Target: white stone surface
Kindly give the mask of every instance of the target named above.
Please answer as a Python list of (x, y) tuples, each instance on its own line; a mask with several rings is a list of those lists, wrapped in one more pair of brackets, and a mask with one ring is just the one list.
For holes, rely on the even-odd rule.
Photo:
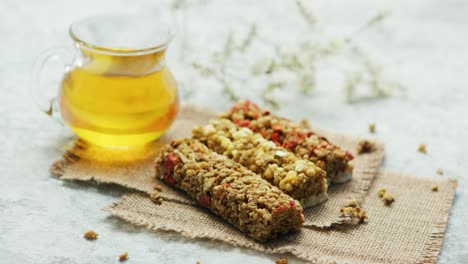
[[(122, 196), (125, 190), (111, 186), (99, 186), (59, 181), (49, 176), (48, 166), (60, 156), (71, 136), (69, 132), (39, 112), (31, 102), (30, 83), (31, 68), (35, 58), (43, 49), (55, 46), (70, 46), (67, 34), (67, 25), (76, 20), (93, 14), (119, 12), (152, 12), (168, 4), (164, 1), (120, 1), (64, 0), (60, 1), (2, 0), (0, 4), (1, 59), (0, 64), (0, 180), (0, 263), (117, 263), (117, 256), (124, 251), (129, 251), (130, 263), (194, 263), (199, 260), (203, 263), (273, 263), (275, 257), (214, 242), (188, 240), (171, 233), (156, 233), (135, 227), (113, 218), (100, 209)], [(287, 105), (280, 112), (296, 119), (307, 118), (326, 127), (349, 133), (367, 135), (367, 123), (377, 122), (377, 136), (386, 142), (385, 168), (431, 177), (438, 177), (435, 172), (439, 167), (444, 169), (446, 176), (457, 177), (459, 184), (440, 258), (440, 263), (468, 263), (468, 160), (465, 154), (468, 147), (468, 2), (460, 0), (406, 0), (383, 1), (361, 0), (351, 1), (321, 0), (307, 2), (313, 7), (330, 34), (342, 34), (359, 27), (367, 17), (382, 9), (390, 11), (393, 15), (380, 26), (377, 33), (370, 33), (360, 37), (360, 41), (384, 67), (389, 76), (408, 86), (407, 97), (350, 105), (344, 103), (342, 90), (324, 75), (314, 97), (303, 97), (289, 90), (282, 93)], [(279, 1), (210, 1), (207, 5), (197, 6), (188, 12), (189, 42), (195, 47), (202, 45), (208, 49), (221, 46), (221, 36), (229, 30), (243, 27), (247, 22), (257, 21), (267, 36), (281, 41), (289, 32), (297, 29), (293, 3)], [(220, 96), (218, 87), (198, 78), (190, 79), (196, 93), (190, 101), (209, 105), (220, 110), (227, 106), (227, 101)], [(172, 48), (169, 63), (180, 82), (189, 80), (186, 63), (179, 59), (181, 45), (176, 40)], [(93, 229), (100, 233), (99, 241), (89, 242), (81, 236), (88, 229)], [(185, 54), (203, 59), (207, 53), (190, 47)], [(420, 142), (428, 145), (428, 155), (422, 155), (415, 150)], [(243, 87), (247, 93), (249, 87), (246, 83)]]

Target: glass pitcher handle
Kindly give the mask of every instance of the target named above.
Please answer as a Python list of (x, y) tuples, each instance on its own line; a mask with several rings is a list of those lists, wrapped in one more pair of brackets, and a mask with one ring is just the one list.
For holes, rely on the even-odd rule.
[[(50, 83), (44, 84), (44, 78), (46, 77), (50, 79), (52, 76), (45, 76), (44, 71), (47, 67), (47, 64), (54, 60), (59, 60), (67, 73), (70, 69), (70, 65), (66, 64), (67, 61), (71, 61), (73, 54), (69, 49), (63, 48), (53, 48), (45, 51), (36, 59), (33, 68), (32, 85), (30, 85), (30, 91), (32, 97), (39, 109), (59, 122), (63, 124), (60, 114), (57, 97), (60, 85), (60, 81), (54, 81), (54, 83)], [(56, 76), (60, 75), (63, 76), (64, 72), (63, 67), (60, 72)]]

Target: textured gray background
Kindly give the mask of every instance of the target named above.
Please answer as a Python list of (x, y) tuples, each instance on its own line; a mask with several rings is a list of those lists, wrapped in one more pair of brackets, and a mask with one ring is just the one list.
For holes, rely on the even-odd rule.
[[(34, 60), (41, 51), (52, 46), (71, 46), (67, 36), (67, 25), (75, 20), (97, 13), (155, 11), (169, 2), (163, 1), (103, 1), (1, 0), (0, 5), (1, 58), (0, 63), (0, 178), (0, 263), (116, 263), (117, 256), (125, 250), (131, 255), (128, 263), (194, 263), (197, 259), (204, 263), (272, 263), (276, 257), (214, 243), (188, 240), (170, 233), (152, 233), (109, 217), (101, 208), (115, 200), (125, 191), (120, 188), (61, 182), (49, 176), (48, 166), (60, 156), (72, 136), (69, 131), (39, 112), (31, 102), (30, 82), (31, 68)], [(349, 1), (309, 1), (331, 33), (349, 32), (360, 26), (365, 19), (381, 9), (389, 10), (393, 15), (378, 28), (379, 33), (362, 36), (360, 40), (385, 67), (387, 74), (408, 86), (407, 97), (395, 97), (388, 100), (351, 105), (345, 105), (342, 90), (325, 77), (321, 79), (315, 97), (305, 98), (288, 90), (283, 92), (286, 106), (280, 112), (296, 119), (309, 118), (325, 127), (349, 133), (366, 135), (368, 122), (377, 122), (377, 136), (385, 141), (387, 153), (384, 167), (423, 176), (437, 177), (436, 168), (444, 168), (446, 176), (455, 177), (460, 181), (440, 259), (440, 263), (468, 263), (468, 174), (468, 161), (466, 157), (468, 122), (468, 2), (452, 0), (374, 1), (369, 0)], [(266, 21), (271, 27), (264, 28), (271, 38), (281, 41), (281, 34), (272, 34), (285, 25), (293, 30), (285, 21), (292, 16), (294, 6), (284, 1), (257, 1), (255, 6), (249, 1), (216, 1), (188, 11), (188, 38), (193, 47), (185, 50), (185, 56), (204, 57), (205, 53), (197, 51), (197, 47), (219, 47), (222, 33), (256, 19)], [(180, 37), (172, 46), (169, 63), (181, 83), (190, 82), (195, 92), (190, 101), (208, 105), (219, 110), (226, 108), (227, 102), (220, 94), (216, 84), (201, 84), (205, 81), (186, 73), (188, 65), (181, 58)], [(82, 237), (83, 231), (92, 228), (101, 234), (100, 239), (94, 242), (85, 241)], [(423, 142), (428, 145), (428, 155), (422, 155), (416, 151), (418, 144)]]

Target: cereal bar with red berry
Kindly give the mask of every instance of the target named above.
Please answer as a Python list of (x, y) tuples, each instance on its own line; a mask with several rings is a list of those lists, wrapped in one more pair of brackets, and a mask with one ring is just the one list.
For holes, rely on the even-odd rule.
[(198, 125), (192, 129), (192, 136), (208, 146), (208, 148), (237, 162), (261, 176), (282, 191), (300, 202), (304, 208), (310, 207), (319, 203), (323, 202), (328, 198), (327, 193), (327, 183), (325, 171), (318, 167), (313, 162), (296, 157), (294, 154), (257, 134), (245, 127), (238, 127), (228, 119), (212, 119), (208, 125), (202, 127)]
[(268, 111), (264, 111), (255, 104), (249, 101), (240, 101), (233, 106), (229, 111), (221, 115), (220, 117), (229, 119), (239, 127), (247, 127), (253, 131), (259, 133), (265, 138), (274, 142), (279, 146), (281, 146), (291, 151), (298, 157), (312, 161), (316, 165), (326, 171), (329, 182), (340, 183), (350, 180), (352, 175), (352, 167), (349, 163), (353, 158), (350, 152), (346, 151), (331, 143), (324, 137), (320, 136), (296, 123), (285, 118), (282, 118), (272, 114)]
[(155, 161), (156, 177), (170, 185), (181, 189), (203, 206), (207, 208), (250, 236), (260, 241), (265, 241), (277, 237), (278, 235), (300, 230), (303, 224), (304, 220), (300, 203), (269, 183), (256, 174), (237, 163), (208, 149), (204, 144), (194, 139), (181, 139), (164, 146), (158, 154)]

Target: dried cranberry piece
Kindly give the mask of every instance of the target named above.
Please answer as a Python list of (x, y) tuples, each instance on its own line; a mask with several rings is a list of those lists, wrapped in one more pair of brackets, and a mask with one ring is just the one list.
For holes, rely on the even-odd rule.
[(315, 155), (314, 151), (318, 148), (315, 146), (313, 146), (309, 152), (309, 157), (315, 156)]
[(251, 102), (249, 101), (245, 101), (245, 102), (242, 107), (243, 110), (247, 112), (250, 108)]
[(354, 158), (354, 156), (348, 151), (346, 151), (345, 154), (350, 160), (353, 160)]
[(211, 197), (209, 196), (210, 195), (204, 194), (198, 197), (198, 201), (202, 206), (209, 207), (211, 206)]
[(274, 132), (271, 136), (271, 140), (275, 142), (275, 143), (279, 143), (280, 139), (280, 136), (278, 132)]
[(291, 140), (289, 141), (283, 143), (285, 144), (283, 144), (286, 149), (291, 149), (295, 148), (296, 144), (297, 146), (297, 141), (295, 140)]
[(164, 174), (163, 177), (164, 181), (169, 184), (171, 185), (175, 185), (175, 179), (174, 179), (172, 174), (168, 173), (166, 174)]
[(306, 139), (307, 137), (308, 136), (304, 133), (298, 133), (298, 137), (302, 140)]
[(283, 206), (279, 206), (275, 208), (274, 208), (272, 212), (272, 215), (276, 215), (281, 213), (287, 210), (287, 207)]
[(168, 153), (164, 161), (164, 166), (168, 171), (172, 171), (173, 170), (175, 166), (178, 161), (178, 156), (174, 153)]
[(250, 124), (250, 120), (240, 120), (236, 122), (239, 126), (244, 127), (248, 127)]
[(277, 131), (281, 131), (282, 128), (281, 127), (279, 124), (276, 124), (272, 125), (272, 130)]

